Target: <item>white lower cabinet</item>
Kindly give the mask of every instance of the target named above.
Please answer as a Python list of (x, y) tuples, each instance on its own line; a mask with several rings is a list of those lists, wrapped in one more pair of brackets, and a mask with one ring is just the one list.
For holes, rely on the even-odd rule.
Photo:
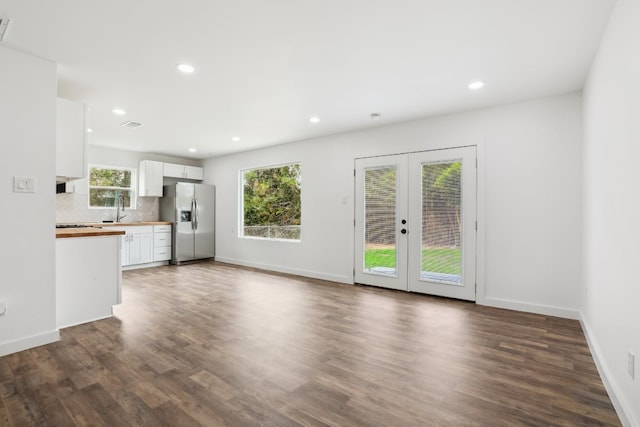
[(171, 258), (171, 225), (142, 225), (138, 226), (131, 226), (113, 227), (126, 232), (125, 236), (121, 236), (121, 255), (123, 267), (138, 265), (156, 262), (169, 261)]
[(171, 246), (172, 238), (171, 234), (172, 226), (170, 225), (154, 225), (154, 261), (169, 261), (171, 258)]
[(121, 236), (121, 254), (123, 267), (131, 265), (153, 262), (153, 226), (136, 226), (114, 227), (125, 232), (125, 236)]
[(148, 263), (153, 261), (153, 233), (135, 233), (130, 235), (130, 238), (128, 252), (129, 257), (128, 261), (128, 265)]

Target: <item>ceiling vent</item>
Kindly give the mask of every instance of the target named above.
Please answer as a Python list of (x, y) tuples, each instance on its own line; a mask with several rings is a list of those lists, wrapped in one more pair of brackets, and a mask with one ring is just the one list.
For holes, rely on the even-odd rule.
[(122, 127), (131, 128), (136, 128), (142, 125), (142, 124), (137, 122), (131, 121), (126, 121), (121, 124)]
[(10, 20), (9, 18), (3, 17), (0, 16), (0, 41), (2, 41), (6, 33)]

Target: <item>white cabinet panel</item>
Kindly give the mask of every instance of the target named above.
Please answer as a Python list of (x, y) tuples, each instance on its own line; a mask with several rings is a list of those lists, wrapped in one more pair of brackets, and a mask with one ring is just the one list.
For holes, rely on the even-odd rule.
[(172, 229), (172, 226), (169, 224), (165, 225), (154, 225), (153, 228), (154, 233), (171, 233)]
[(153, 233), (137, 233), (131, 235), (131, 239), (129, 243), (129, 264), (132, 265), (153, 262)]
[(172, 249), (171, 245), (172, 241), (172, 232), (171, 234), (172, 226), (170, 225), (154, 225), (154, 261), (167, 261), (171, 259), (171, 253)]
[(154, 247), (159, 247), (170, 246), (171, 244), (171, 234), (169, 233), (155, 233), (154, 231)]
[(175, 164), (169, 163), (164, 163), (163, 168), (163, 174), (165, 177), (182, 178), (183, 178), (184, 170), (184, 165)]
[(154, 248), (154, 261), (158, 262), (159, 261), (167, 261), (171, 260), (171, 249), (170, 245), (165, 247), (158, 247)]
[(164, 164), (161, 162), (148, 160), (144, 160), (139, 163), (139, 195), (143, 197), (162, 197), (163, 189), (163, 174)]
[(197, 180), (203, 180), (204, 176), (204, 171), (202, 167), (188, 166), (187, 164), (185, 167), (185, 178)]
[(197, 180), (203, 180), (204, 176), (204, 171), (202, 167), (191, 166), (187, 165), (174, 164), (170, 163), (164, 163), (163, 173), (165, 177), (180, 178), (190, 179)]
[(84, 177), (87, 169), (86, 154), (86, 146), (87, 142), (86, 131), (86, 106), (82, 103), (61, 98), (57, 98), (56, 139), (56, 176), (63, 179), (76, 179)]
[(122, 244), (121, 253), (122, 251), (122, 266), (126, 266), (153, 262), (153, 226), (124, 226), (122, 227), (114, 227), (114, 229), (125, 231), (125, 235), (121, 236)]
[(95, 237), (61, 238), (56, 240), (56, 327), (61, 328), (112, 316), (112, 306), (121, 303), (121, 270), (119, 260), (119, 236), (101, 236)]
[(121, 256), (121, 264), (122, 266), (126, 266), (130, 264), (129, 261), (129, 240), (127, 235), (120, 236), (121, 252), (120, 250)]

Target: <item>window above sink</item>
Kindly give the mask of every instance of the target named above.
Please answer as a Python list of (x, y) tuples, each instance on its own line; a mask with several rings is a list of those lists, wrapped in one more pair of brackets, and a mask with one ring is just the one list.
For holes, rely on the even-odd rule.
[(129, 168), (110, 166), (90, 165), (88, 185), (89, 191), (89, 208), (100, 209), (116, 207), (119, 196), (122, 195), (124, 200), (124, 207), (128, 209), (136, 209), (136, 197), (135, 192), (136, 172), (134, 168)]

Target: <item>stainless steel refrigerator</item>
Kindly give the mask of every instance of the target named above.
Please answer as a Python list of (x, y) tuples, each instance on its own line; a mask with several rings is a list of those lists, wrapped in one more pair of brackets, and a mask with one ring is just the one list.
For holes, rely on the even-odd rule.
[(169, 221), (173, 223), (172, 232), (172, 256), (171, 263), (176, 264), (203, 259), (213, 258), (215, 254), (215, 187), (207, 184), (180, 183), (165, 185), (163, 189), (163, 196), (160, 200), (160, 216), (162, 221)]

